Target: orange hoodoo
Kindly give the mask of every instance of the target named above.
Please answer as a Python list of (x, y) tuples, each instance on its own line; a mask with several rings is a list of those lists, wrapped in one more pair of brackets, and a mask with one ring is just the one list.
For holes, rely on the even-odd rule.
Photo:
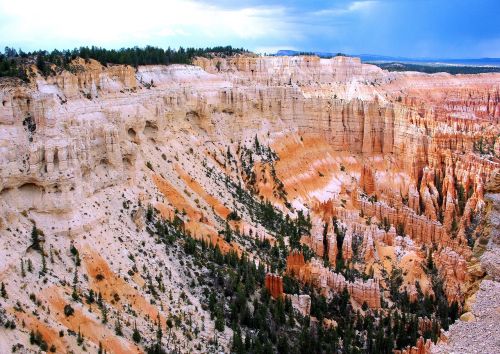
[(431, 347), (432, 343), (430, 339), (425, 339), (421, 336), (417, 341), (416, 345), (412, 347), (409, 347), (409, 346), (404, 349), (400, 350), (394, 350), (393, 353), (396, 354), (427, 354), (431, 353)]
[(375, 181), (373, 172), (370, 166), (366, 164), (364, 164), (361, 172), (360, 183), (361, 188), (369, 195), (373, 193), (375, 190)]
[(305, 266), (305, 260), (303, 255), (301, 251), (295, 250), (294, 250), (288, 255), (287, 260), (287, 273), (294, 275), (298, 275), (301, 268)]
[(273, 298), (276, 299), (280, 297), (283, 297), (284, 294), (283, 289), (283, 281), (282, 277), (271, 273), (267, 273), (265, 279), (265, 286), (268, 290)]

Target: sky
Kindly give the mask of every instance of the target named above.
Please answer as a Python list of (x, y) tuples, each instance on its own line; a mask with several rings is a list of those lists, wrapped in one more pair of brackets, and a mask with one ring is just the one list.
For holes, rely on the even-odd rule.
[(452, 58), (500, 57), (500, 0), (292, 0), (286, 1), (266, 0), (131, 0), (0, 0), (0, 48), (8, 46), (25, 50), (47, 49), (70, 49), (84, 45), (95, 45), (110, 48), (151, 45), (163, 47), (204, 47), (218, 45), (231, 45), (262, 53), (273, 53), (280, 49), (307, 51), (341, 52), (349, 54), (374, 54), (409, 57)]

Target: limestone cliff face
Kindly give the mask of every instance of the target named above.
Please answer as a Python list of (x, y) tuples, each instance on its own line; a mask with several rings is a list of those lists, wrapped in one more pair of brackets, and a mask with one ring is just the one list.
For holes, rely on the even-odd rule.
[[(355, 303), (378, 309), (387, 286), (383, 270), (398, 267), (405, 270), (405, 284), (416, 301), (416, 280), (427, 294), (430, 288), (421, 265), (426, 256), (421, 249), (435, 247), (435, 264), (444, 279), (448, 301), (462, 301), (467, 294), (466, 283), (475, 278), (465, 272), (473, 256), (469, 243), (480, 212), (489, 206), (484, 187), (499, 164), (500, 74), (468, 75), (389, 73), (353, 58), (279, 57), (238, 56), (231, 58), (197, 59), (194, 66), (102, 66), (96, 62), (75, 61), (75, 70), (46, 78), (38, 76), (30, 84), (16, 85), (0, 80), (0, 279), (7, 284), (11, 297), (31, 305), (28, 295), (31, 291), (55, 308), (68, 301), (61, 284), (72, 278), (70, 244), (81, 248), (86, 286), (104, 292), (105, 301), (116, 306), (113, 294), (102, 289), (118, 287), (124, 303), (145, 318), (166, 317), (178, 305), (163, 294), (159, 302), (166, 307), (152, 306), (144, 281), (132, 267), (148, 269), (162, 263), (175, 283), (176, 300), (182, 292), (190, 298), (181, 309), (206, 331), (193, 342), (185, 340), (186, 350), (194, 350), (214, 328), (200, 304), (184, 275), (176, 273), (183, 265), (160, 252), (144, 226), (146, 205), (154, 206), (163, 217), (178, 216), (191, 234), (217, 244), (224, 251), (248, 252), (258, 261), (260, 256), (240, 240), (226, 241), (219, 236), (231, 211), (237, 211), (242, 220), (231, 220), (227, 226), (259, 241), (279, 242), (271, 230), (258, 223), (229, 186), (250, 189), (293, 218), (301, 209), (312, 221), (311, 234), (303, 234), (301, 240), (317, 256), (306, 263), (302, 254), (292, 253), (288, 258), (288, 272), (328, 294), (347, 289)], [(30, 247), (30, 234), (34, 225), (44, 233), (45, 250), (58, 248), (48, 291), (41, 292), (41, 280), (32, 274), (22, 278), (18, 260), (30, 259), (38, 268), (42, 263)], [(48, 334), (65, 327), (76, 332), (82, 322), (90, 325), (81, 329), (94, 347), (111, 331), (82, 307), (79, 322), (57, 317), (62, 310), (42, 314)], [(340, 260), (371, 279), (348, 279), (332, 269)], [(287, 294), (301, 314), (309, 313), (311, 300), (298, 294)], [(276, 275), (266, 280), (274, 296), (282, 296), (282, 281)], [(110, 350), (132, 352), (133, 344), (117, 338)], [(5, 343), (0, 341), (0, 352), (10, 349), (16, 335), (27, 340), (27, 333), (16, 332)], [(481, 261), (495, 274), (495, 258), (486, 252)], [(58, 350), (69, 350), (74, 346), (70, 341), (53, 339)], [(20, 315), (16, 320), (40, 326), (34, 317)], [(229, 347), (231, 332), (221, 335), (221, 346)], [(151, 323), (140, 319), (139, 328), (150, 328)], [(176, 331), (179, 344), (186, 338), (181, 331)], [(334, 224), (346, 233), (337, 236)], [(106, 272), (106, 281), (95, 279)], [(318, 259), (329, 260), (330, 268)], [(20, 289), (20, 282), (29, 292)]]

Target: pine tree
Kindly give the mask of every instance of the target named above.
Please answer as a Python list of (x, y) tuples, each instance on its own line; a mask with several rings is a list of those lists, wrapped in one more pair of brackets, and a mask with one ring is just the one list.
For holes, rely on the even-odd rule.
[(102, 304), (101, 308), (102, 318), (102, 323), (105, 324), (108, 322), (108, 318), (107, 313), (108, 315), (107, 306), (106, 308), (105, 304)]
[(47, 72), (47, 65), (44, 57), (41, 53), (37, 55), (37, 58), (36, 65), (38, 69), (43, 76), (46, 76)]
[(115, 334), (119, 336), (123, 336), (122, 327), (120, 320), (120, 317), (118, 316), (115, 322)]
[(0, 289), (0, 294), (2, 298), (7, 299), (8, 299), (8, 295), (5, 288), (5, 285), (2, 281)]
[(162, 343), (163, 333), (161, 325), (161, 321), (159, 313), (158, 312), (157, 319), (156, 342), (148, 352), (153, 353), (164, 353), (164, 351), (162, 347)]
[(25, 260), (21, 259), (21, 274), (23, 278), (27, 275), (26, 274), (24, 267), (24, 261)]
[(92, 304), (96, 301), (95, 300), (94, 291), (91, 289), (90, 288), (88, 295), (86, 297), (87, 304), (91, 305)]
[(166, 324), (169, 330), (169, 337), (167, 339), (167, 348), (168, 348), (171, 336), (172, 329), (173, 327), (173, 323), (171, 319), (169, 319), (171, 318), (167, 319)]
[(255, 151), (257, 155), (260, 155), (260, 145), (257, 135), (255, 135), (254, 144)]
[(225, 231), (224, 233), (225, 237), (225, 241), (229, 243), (232, 241), (232, 232), (228, 222), (226, 221)]
[(434, 266), (432, 254), (432, 249), (429, 249), (428, 253), (427, 262), (427, 269), (432, 272), (434, 270)]
[(32, 246), (33, 249), (39, 251), (40, 249), (40, 242), (38, 229), (34, 226), (33, 226), (31, 234)]
[(289, 327), (292, 328), (295, 326), (295, 322), (294, 313), (293, 309), (289, 312), (288, 323)]
[(79, 328), (77, 338), (77, 343), (80, 347), (81, 344), (83, 344), (84, 338), (82, 334), (81, 333), (80, 326)]
[(225, 324), (224, 323), (224, 317), (222, 315), (218, 315), (216, 318), (215, 323), (215, 329), (221, 332), (224, 331)]
[(41, 252), (42, 262), (42, 268), (40, 272), (40, 275), (45, 275), (46, 271), (47, 271), (46, 262), (45, 254), (42, 248)]
[(78, 301), (79, 300), (79, 296), (77, 291), (78, 275), (78, 271), (76, 267), (75, 266), (75, 271), (73, 281), (73, 288), (72, 297), (74, 301)]
[(457, 192), (458, 202), (459, 211), (459, 215), (463, 215), (463, 214), (467, 200), (465, 190), (462, 184), (458, 184), (458, 188), (456, 188)]
[(53, 251), (52, 245), (50, 245), (49, 253), (49, 257), (51, 264), (54, 264)]
[(136, 323), (134, 323), (134, 327), (133, 331), (132, 338), (133, 339), (135, 343), (140, 343), (140, 342), (142, 338), (140, 333), (137, 327)]
[(157, 319), (157, 334), (156, 332), (157, 342), (160, 343), (161, 343), (162, 337), (163, 337), (163, 333), (161, 325), (161, 321), (159, 313), (158, 312)]
[(241, 331), (238, 325), (237, 324), (233, 331), (232, 348), (232, 352), (238, 354), (243, 353), (245, 352), (241, 335)]

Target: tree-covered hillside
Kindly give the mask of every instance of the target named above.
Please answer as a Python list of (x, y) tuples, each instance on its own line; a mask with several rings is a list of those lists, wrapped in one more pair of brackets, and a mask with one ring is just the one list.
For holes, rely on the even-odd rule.
[(242, 48), (234, 48), (231, 46), (221, 46), (202, 48), (186, 48), (180, 47), (176, 49), (169, 48), (165, 49), (157, 47), (149, 46), (142, 48), (136, 47), (116, 49), (107, 49), (93, 46), (91, 47), (82, 47), (71, 50), (59, 50), (55, 49), (50, 52), (45, 50), (41, 50), (30, 52), (26, 52), (12, 48), (6, 47), (3, 54), (0, 52), (0, 77), (18, 77), (26, 81), (28, 81), (27, 64), (36, 64), (38, 68), (43, 75), (49, 75), (52, 73), (51, 64), (55, 65), (59, 68), (67, 68), (70, 62), (76, 58), (80, 57), (87, 60), (92, 59), (99, 61), (102, 65), (117, 64), (124, 64), (136, 67), (140, 65), (156, 65), (160, 64), (164, 65), (175, 64), (190, 64), (194, 57), (230, 56), (240, 53), (248, 53), (248, 51)]

